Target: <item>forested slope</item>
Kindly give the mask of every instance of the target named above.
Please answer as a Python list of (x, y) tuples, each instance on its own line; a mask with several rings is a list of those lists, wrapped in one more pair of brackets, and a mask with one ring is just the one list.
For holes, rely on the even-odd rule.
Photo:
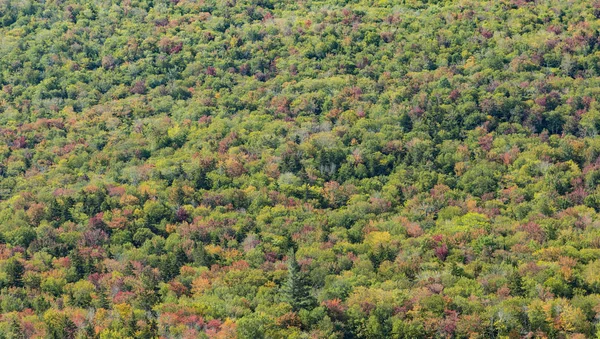
[(600, 1), (519, 0), (479, 1), (259, 0), (0, 0), (0, 338), (445, 338), (596, 337), (600, 330), (600, 138)]

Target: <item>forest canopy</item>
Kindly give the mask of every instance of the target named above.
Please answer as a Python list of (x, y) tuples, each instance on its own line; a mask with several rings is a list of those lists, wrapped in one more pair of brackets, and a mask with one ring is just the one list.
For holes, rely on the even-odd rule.
[(344, 0), (0, 0), (0, 338), (592, 338), (600, 336), (600, 103), (600, 1)]

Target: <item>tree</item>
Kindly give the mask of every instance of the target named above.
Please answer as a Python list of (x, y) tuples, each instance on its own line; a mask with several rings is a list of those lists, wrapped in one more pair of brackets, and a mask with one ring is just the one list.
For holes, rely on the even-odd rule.
[(265, 325), (268, 319), (263, 315), (254, 313), (254, 314), (247, 316), (240, 319), (236, 322), (237, 328), (237, 332), (240, 339), (248, 338), (249, 339), (260, 339), (265, 337)]
[(54, 310), (48, 310), (44, 315), (44, 323), (46, 324), (47, 332), (47, 337), (51, 339), (74, 339), (77, 328), (75, 324), (65, 313)]
[(8, 259), (5, 265), (5, 270), (9, 286), (22, 287), (23, 283), (22, 279), (25, 269), (23, 265), (17, 258), (13, 257), (13, 258)]
[(106, 289), (102, 287), (98, 289), (97, 308), (107, 309), (107, 311), (110, 307), (110, 301), (108, 297)]
[(6, 334), (5, 338), (10, 339), (21, 339), (26, 338), (24, 334), (23, 335), (23, 330), (18, 315), (17, 317), (15, 313), (13, 313), (9, 320), (8, 326), (8, 330)]
[(508, 286), (510, 290), (511, 294), (515, 295), (516, 296), (523, 296), (525, 292), (525, 291), (523, 287), (523, 280), (518, 270), (519, 269), (514, 269), (512, 273), (508, 275)]
[(290, 304), (295, 312), (301, 309), (311, 309), (314, 305), (314, 300), (310, 293), (311, 287), (307, 282), (305, 273), (301, 271), (301, 269), (296, 259), (293, 248), (290, 252), (288, 260), (288, 278), (283, 288), (284, 300)]
[(126, 324), (126, 330), (127, 336), (135, 338), (138, 331), (137, 321), (135, 315), (132, 311)]
[(144, 322), (145, 324), (139, 333), (139, 338), (144, 339), (153, 339), (158, 338), (158, 325), (155, 319), (151, 317), (151, 319), (146, 316)]
[(87, 339), (96, 339), (99, 337), (98, 334), (96, 334), (94, 326), (94, 323), (90, 321), (87, 321), (85, 327), (83, 328), (83, 332), (82, 336), (86, 338)]
[(92, 294), (95, 290), (95, 286), (91, 282), (84, 280), (80, 280), (68, 288), (69, 299), (69, 303), (77, 307), (85, 308), (89, 307), (92, 301)]

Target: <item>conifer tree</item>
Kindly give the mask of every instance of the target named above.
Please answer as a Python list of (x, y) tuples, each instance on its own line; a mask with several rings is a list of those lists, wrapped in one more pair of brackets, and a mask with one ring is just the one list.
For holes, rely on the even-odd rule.
[(94, 328), (94, 325), (92, 321), (88, 321), (85, 326), (81, 335), (82, 338), (90, 339), (94, 339), (99, 337)]
[(135, 317), (135, 315), (132, 310), (129, 320), (126, 325), (126, 332), (129, 337), (136, 337), (137, 332), (138, 330), (137, 321)]
[(511, 291), (512, 294), (516, 296), (522, 296), (526, 293), (523, 287), (523, 283), (522, 278), (517, 269), (516, 269), (509, 275), (508, 280), (508, 286)]
[(284, 286), (283, 285), (284, 300), (290, 304), (295, 312), (301, 309), (308, 309), (312, 308), (314, 304), (314, 300), (310, 294), (310, 290), (311, 288), (306, 279), (305, 275), (302, 271), (296, 259), (294, 250), (292, 249), (289, 256), (288, 263), (288, 278)]
[(6, 262), (5, 270), (9, 286), (21, 287), (23, 285), (22, 281), (22, 277), (24, 273), (25, 269), (22, 263), (18, 259), (13, 257)]
[(25, 337), (22, 330), (21, 324), (19, 318), (15, 316), (16, 317), (12, 317), (9, 323), (8, 331), (6, 334), (6, 338), (9, 339), (18, 339), (25, 338)]
[(100, 288), (98, 294), (98, 304), (99, 308), (108, 309), (110, 309), (110, 300), (109, 300), (107, 292), (105, 288)]
[(147, 316), (145, 318), (145, 324), (143, 328), (141, 330), (138, 337), (141, 339), (151, 339), (158, 338), (158, 325), (156, 321), (153, 317), (151, 318)]

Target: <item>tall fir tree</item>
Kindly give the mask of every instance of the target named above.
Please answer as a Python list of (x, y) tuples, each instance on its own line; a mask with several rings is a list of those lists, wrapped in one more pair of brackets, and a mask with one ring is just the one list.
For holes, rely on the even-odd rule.
[(125, 326), (126, 326), (126, 332), (129, 337), (135, 338), (139, 329), (137, 325), (137, 321), (135, 315), (132, 310), (130, 317)]
[(310, 293), (311, 288), (306, 278), (306, 275), (302, 272), (295, 255), (295, 251), (292, 249), (289, 256), (288, 263), (288, 277), (286, 282), (283, 287), (284, 300), (290, 304), (295, 312), (301, 309), (311, 309), (314, 305), (315, 302)]
[(14, 316), (9, 322), (8, 329), (8, 331), (6, 332), (4, 337), (8, 339), (21, 339), (26, 337), (23, 333), (22, 328), (20, 321), (18, 317)]
[(515, 268), (511, 274), (509, 274), (508, 279), (508, 286), (510, 290), (512, 295), (517, 296), (523, 296), (525, 295), (525, 291), (523, 285), (523, 280), (518, 270), (518, 269)]
[(7, 260), (5, 266), (5, 271), (9, 286), (19, 287), (23, 286), (22, 278), (25, 271), (24, 265), (16, 258), (14, 257)]
[(110, 309), (110, 301), (108, 295), (108, 294), (105, 288), (100, 288), (98, 292), (98, 306), (99, 308), (108, 309), (106, 310)]

